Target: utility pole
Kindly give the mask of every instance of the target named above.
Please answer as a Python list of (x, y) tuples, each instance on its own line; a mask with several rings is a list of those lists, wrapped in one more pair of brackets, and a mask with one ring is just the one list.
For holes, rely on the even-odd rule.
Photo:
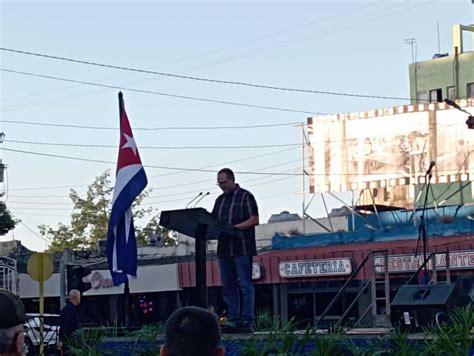
[(70, 249), (66, 249), (62, 251), (60, 262), (60, 311), (66, 304), (67, 297), (66, 274), (66, 266), (72, 262), (71, 259), (71, 251)]

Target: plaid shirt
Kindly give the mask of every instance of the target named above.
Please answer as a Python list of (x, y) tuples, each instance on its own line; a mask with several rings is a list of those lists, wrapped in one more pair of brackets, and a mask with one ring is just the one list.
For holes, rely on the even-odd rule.
[[(212, 213), (216, 218), (232, 225), (235, 225), (247, 220), (252, 216), (258, 216), (258, 209), (256, 201), (253, 195), (248, 191), (242, 188), (237, 184), (235, 189), (229, 193), (223, 193), (216, 199)], [(218, 246), (217, 253), (219, 258), (224, 258), (248, 255), (252, 256), (257, 254), (255, 235), (255, 227), (241, 231), (238, 237), (223, 233), (218, 240)]]

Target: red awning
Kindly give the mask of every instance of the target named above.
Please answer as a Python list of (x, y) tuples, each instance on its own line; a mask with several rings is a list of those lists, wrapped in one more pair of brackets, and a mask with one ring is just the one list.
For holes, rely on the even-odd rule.
[[(279, 263), (287, 261), (318, 260), (346, 258), (351, 259), (355, 268), (359, 265), (369, 251), (387, 249), (389, 255), (414, 254), (416, 249), (417, 240), (395, 240), (397, 241), (350, 244), (343, 244), (327, 246), (281, 250), (266, 252), (254, 257), (253, 262), (262, 265), (262, 277), (254, 282), (258, 284), (271, 284), (301, 282), (309, 282), (329, 280), (346, 280), (348, 276), (333, 276), (303, 277), (295, 279), (284, 278), (280, 277), (279, 268)], [(452, 236), (448, 237), (430, 238), (428, 244), (428, 252), (436, 252), (474, 250), (474, 236)], [(182, 288), (195, 287), (195, 262), (185, 262), (178, 265), (179, 286)], [(221, 286), (219, 270), (217, 260), (207, 261), (207, 283), (209, 287)], [(373, 274), (373, 266), (368, 262), (355, 279), (369, 279)]]

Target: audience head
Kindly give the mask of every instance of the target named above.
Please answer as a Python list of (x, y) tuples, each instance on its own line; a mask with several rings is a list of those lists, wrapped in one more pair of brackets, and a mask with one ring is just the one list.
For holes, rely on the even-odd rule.
[(0, 290), (0, 355), (16, 356), (23, 355), (24, 339), (24, 324), (27, 318), (26, 318), (24, 306), (19, 297), (12, 293), (6, 290)]
[(80, 291), (75, 289), (71, 289), (69, 293), (69, 302), (75, 305), (76, 306), (80, 304), (81, 296)]
[(221, 336), (217, 318), (215, 314), (205, 309), (191, 306), (178, 309), (168, 318), (165, 333), (165, 341), (160, 351), (160, 356), (220, 356), (224, 355), (224, 349), (220, 345)]

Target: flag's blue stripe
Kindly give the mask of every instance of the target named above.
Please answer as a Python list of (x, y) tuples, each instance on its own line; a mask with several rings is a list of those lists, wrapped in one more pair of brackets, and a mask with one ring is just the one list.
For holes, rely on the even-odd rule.
[[(147, 178), (143, 168), (137, 172), (123, 188), (113, 205), (109, 222), (107, 237), (107, 247), (106, 251), (109, 267), (114, 285), (120, 285), (128, 280), (127, 275), (131, 275), (136, 276), (137, 268), (137, 250), (135, 232), (133, 221), (133, 217), (130, 226), (128, 241), (126, 243), (125, 218), (125, 213), (139, 194), (143, 191), (147, 184)], [(116, 240), (117, 268), (123, 272), (120, 273), (114, 272), (112, 263), (113, 257), (115, 240)], [(115, 226), (117, 233), (115, 237), (114, 230)]]
[(114, 227), (120, 219), (125, 213), (139, 194), (143, 191), (147, 184), (147, 178), (144, 169), (142, 168), (131, 178), (129, 182), (125, 185), (120, 194), (115, 201), (112, 208), (111, 215), (109, 221), (109, 229)]

